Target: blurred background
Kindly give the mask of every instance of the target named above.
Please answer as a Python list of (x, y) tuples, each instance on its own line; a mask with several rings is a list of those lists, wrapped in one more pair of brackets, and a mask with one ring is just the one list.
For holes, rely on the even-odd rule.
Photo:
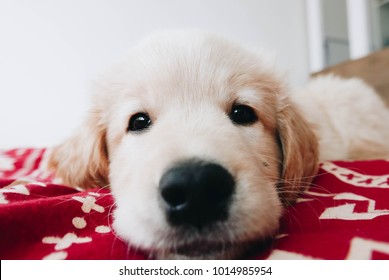
[(88, 106), (89, 85), (98, 73), (125, 54), (137, 41), (155, 31), (174, 28), (197, 28), (219, 33), (238, 41), (265, 49), (276, 56), (279, 67), (286, 72), (289, 82), (294, 86), (303, 85), (313, 73), (335, 64), (362, 57), (389, 45), (389, 0), (194, 0), (33, 0), (0, 0), (0, 149), (15, 147), (48, 147), (56, 144), (68, 136), (81, 120)]

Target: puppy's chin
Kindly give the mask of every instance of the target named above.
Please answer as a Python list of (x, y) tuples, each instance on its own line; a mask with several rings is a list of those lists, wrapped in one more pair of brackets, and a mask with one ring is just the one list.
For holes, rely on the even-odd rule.
[(196, 242), (192, 244), (188, 244), (176, 247), (171, 249), (161, 250), (155, 252), (155, 258), (163, 260), (216, 260), (235, 259), (241, 257), (250, 249), (250, 246), (254, 246), (255, 242), (227, 243)]
[[(248, 225), (242, 224), (242, 220), (233, 219), (224, 223), (220, 223), (208, 226), (201, 229), (197, 229), (190, 226), (172, 227), (166, 224), (162, 224), (160, 228), (150, 227), (142, 234), (137, 230), (132, 230), (140, 227), (132, 227), (133, 223), (125, 223), (117, 219), (118, 217), (114, 220), (113, 227), (117, 235), (121, 237), (123, 241), (128, 242), (130, 246), (145, 252), (150, 258), (173, 260), (191, 259), (196, 260), (212, 260), (241, 259), (248, 255), (252, 252), (268, 245), (279, 228), (279, 220), (281, 211), (274, 211), (278, 214), (271, 219), (268, 217), (267, 223), (251, 223)], [(149, 223), (142, 226), (153, 225)]]
[(229, 236), (222, 234), (227, 232), (225, 230), (214, 232), (209, 232), (209, 234), (201, 236), (196, 236), (196, 238), (181, 236), (183, 238), (175, 238), (176, 242), (167, 242), (164, 246), (154, 250), (154, 256), (158, 259), (186, 259), (209, 260), (239, 259), (249, 255), (252, 251), (269, 245), (277, 229), (275, 226), (272, 230), (259, 233), (250, 237), (246, 235), (236, 235), (234, 238), (234, 233), (230, 231)]

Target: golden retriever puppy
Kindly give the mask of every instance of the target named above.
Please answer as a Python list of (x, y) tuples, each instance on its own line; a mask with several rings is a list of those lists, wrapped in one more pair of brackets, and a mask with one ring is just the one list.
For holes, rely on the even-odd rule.
[[(113, 227), (119, 236), (134, 246), (148, 251), (158, 258), (220, 259), (240, 257), (254, 243), (276, 233), (284, 206), (294, 201), (301, 191), (309, 185), (317, 171), (319, 154), (318, 142), (331, 145), (319, 150), (325, 152), (338, 144), (316, 133), (322, 133), (330, 138), (338, 132), (324, 133), (326, 123), (318, 128), (303, 116), (302, 112), (312, 116), (312, 120), (319, 123), (329, 117), (323, 112), (315, 111), (306, 101), (301, 111), (292, 100), (287, 86), (264, 56), (218, 36), (194, 31), (177, 31), (158, 34), (147, 39), (134, 48), (124, 60), (111, 68), (96, 87), (89, 114), (77, 132), (63, 144), (55, 148), (51, 157), (51, 165), (66, 184), (87, 188), (109, 185), (116, 202)], [(341, 146), (341, 156), (347, 157), (351, 147)], [(333, 99), (342, 96), (338, 94), (325, 106), (334, 105)], [(356, 111), (352, 116), (362, 119)], [(353, 105), (343, 102), (345, 107)]]

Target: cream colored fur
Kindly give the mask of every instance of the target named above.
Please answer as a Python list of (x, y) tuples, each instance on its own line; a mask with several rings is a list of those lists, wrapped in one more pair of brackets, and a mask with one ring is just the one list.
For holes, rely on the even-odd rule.
[[(51, 165), (66, 184), (87, 188), (109, 185), (116, 202), (113, 227), (118, 235), (133, 246), (147, 250), (159, 258), (232, 258), (241, 256), (251, 244), (268, 237), (276, 232), (284, 205), (294, 201), (300, 192), (309, 185), (317, 171), (319, 150), (322, 157), (345, 159), (364, 156), (385, 157), (388, 153), (387, 132), (387, 111), (371, 89), (357, 80), (346, 81), (329, 77), (312, 82), (305, 90), (292, 96), (283, 79), (263, 55), (214, 35), (190, 31), (186, 32), (177, 31), (155, 35), (136, 46), (125, 59), (111, 68), (96, 87), (89, 115), (78, 131), (53, 151)], [(214, 161), (224, 166), (235, 178), (236, 188), (228, 219), (202, 231), (183, 231), (169, 225), (159, 205), (158, 183), (164, 171), (173, 164), (187, 158), (199, 158)], [(248, 126), (238, 126), (232, 123), (228, 116), (234, 102), (253, 107), (260, 121)], [(139, 112), (148, 112), (153, 123), (147, 131), (140, 133), (127, 132), (129, 117)], [(178, 253), (180, 247), (203, 249), (203, 254)]]
[(329, 75), (327, 76), (320, 76), (312, 80), (305, 88), (295, 91), (292, 96), (295, 101), (303, 111), (305, 118), (311, 123), (314, 130), (319, 139), (320, 159), (325, 160), (370, 159), (389, 158), (389, 110), (381, 99), (374, 90), (361, 80), (356, 78), (350, 79), (343, 79), (339, 77)]

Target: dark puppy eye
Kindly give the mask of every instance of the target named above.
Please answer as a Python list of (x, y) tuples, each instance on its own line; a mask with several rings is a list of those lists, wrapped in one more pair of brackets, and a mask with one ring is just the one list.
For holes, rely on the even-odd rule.
[(130, 118), (129, 123), (127, 130), (128, 131), (133, 131), (138, 132), (146, 129), (151, 125), (151, 121), (149, 117), (146, 113), (136, 113)]
[(254, 110), (250, 107), (246, 105), (234, 105), (231, 110), (229, 116), (233, 123), (239, 125), (249, 125), (255, 123), (258, 119), (258, 118)]

